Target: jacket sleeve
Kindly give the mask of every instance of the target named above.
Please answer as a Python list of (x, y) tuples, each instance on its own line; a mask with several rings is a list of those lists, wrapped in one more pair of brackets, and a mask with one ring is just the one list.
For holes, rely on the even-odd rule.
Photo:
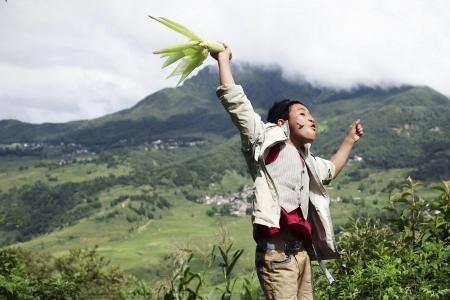
[(315, 157), (316, 163), (317, 166), (319, 179), (321, 180), (323, 185), (328, 185), (334, 177), (335, 173), (335, 167), (333, 163), (329, 160), (324, 159), (319, 157)]
[(264, 124), (261, 119), (261, 118), (254, 110), (251, 103), (246, 96), (241, 85), (234, 85), (228, 84), (226, 85), (222, 85), (217, 88), (216, 93), (222, 104), (230, 116), (232, 121), (239, 131), (240, 132), (243, 150), (250, 150), (256, 139), (260, 136), (264, 129)]

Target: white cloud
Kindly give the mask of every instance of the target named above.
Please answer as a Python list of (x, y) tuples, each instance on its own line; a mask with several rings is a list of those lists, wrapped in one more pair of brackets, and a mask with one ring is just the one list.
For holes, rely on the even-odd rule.
[(129, 107), (147, 95), (163, 87), (175, 85), (177, 79), (165, 80), (169, 70), (161, 70), (162, 60), (151, 54), (152, 50), (182, 41), (182, 37), (147, 18), (148, 14), (167, 17), (186, 25), (206, 38), (223, 40), (231, 45), (236, 59), (267, 65), (280, 64), (287, 77), (292, 79), (303, 78), (317, 85), (348, 89), (356, 84), (385, 85), (411, 84), (428, 85), (446, 95), (450, 95), (450, 2), (446, 1), (390, 0), (298, 1), (250, 0), (231, 3), (207, 0), (190, 1), (172, 0), (159, 1), (77, 0), (11, 0), (6, 3), (0, 2), (0, 119), (11, 118), (34, 122), (57, 122), (95, 117)]

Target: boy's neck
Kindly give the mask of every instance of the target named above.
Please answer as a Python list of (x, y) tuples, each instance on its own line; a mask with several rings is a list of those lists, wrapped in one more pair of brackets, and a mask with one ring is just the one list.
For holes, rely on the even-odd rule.
[(290, 144), (292, 145), (298, 150), (304, 152), (305, 152), (305, 144), (300, 142), (296, 142), (292, 141), (290, 138), (285, 142)]

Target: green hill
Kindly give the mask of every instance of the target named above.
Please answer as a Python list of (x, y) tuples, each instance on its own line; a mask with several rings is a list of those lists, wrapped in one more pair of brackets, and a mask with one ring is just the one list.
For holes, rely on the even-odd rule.
[[(362, 119), (367, 133), (364, 142), (358, 146), (355, 153), (364, 158), (370, 165), (381, 168), (410, 167), (421, 169), (414, 174), (421, 179), (432, 178), (445, 178), (449, 176), (450, 107), (448, 98), (429, 88), (407, 86), (385, 89), (360, 86), (348, 91), (336, 91), (316, 88), (305, 82), (293, 82), (285, 80), (280, 69), (274, 68), (270, 69), (241, 64), (235, 67), (236, 81), (243, 85), (256, 110), (264, 116), (267, 109), (275, 99), (294, 98), (300, 99), (311, 107), (323, 130), (314, 148), (316, 153), (329, 155), (336, 149), (349, 123), (358, 117)], [(179, 88), (167, 88), (150, 95), (131, 108), (96, 119), (58, 124), (30, 124), (12, 120), (0, 121), (0, 144), (40, 142), (56, 145), (62, 143), (76, 143), (93, 150), (138, 145), (160, 139), (165, 140), (173, 139), (184, 142), (202, 140), (207, 143), (219, 142), (229, 138), (237, 133), (214, 94), (217, 84), (217, 72), (214, 67), (206, 67)]]

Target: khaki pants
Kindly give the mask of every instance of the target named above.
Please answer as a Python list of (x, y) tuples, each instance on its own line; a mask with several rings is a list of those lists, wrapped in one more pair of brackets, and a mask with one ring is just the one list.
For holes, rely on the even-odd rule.
[(309, 256), (305, 250), (297, 252), (293, 254), (287, 254), (279, 250), (272, 250), (268, 252), (256, 252), (256, 267), (257, 273), (260, 283), (265, 295), (268, 300), (296, 300), (313, 299), (312, 282), (312, 271)]

